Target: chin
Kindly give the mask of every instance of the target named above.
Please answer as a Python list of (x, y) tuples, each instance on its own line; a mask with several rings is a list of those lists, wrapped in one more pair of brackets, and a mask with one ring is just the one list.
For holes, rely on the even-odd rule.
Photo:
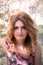
[(16, 40), (24, 40), (24, 38), (19, 38)]

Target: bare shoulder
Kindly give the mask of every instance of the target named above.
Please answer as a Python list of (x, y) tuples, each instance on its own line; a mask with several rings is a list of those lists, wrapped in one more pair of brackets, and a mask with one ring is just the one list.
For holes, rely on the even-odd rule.
[(38, 40), (36, 46), (37, 48), (38, 46), (41, 47), (41, 44)]
[(41, 55), (41, 43), (38, 41), (35, 47), (35, 53), (37, 59), (39, 57), (40, 59)]
[(41, 57), (41, 43), (38, 41), (35, 47), (35, 51), (37, 59), (39, 57)]
[(5, 42), (5, 38), (0, 38), (0, 46), (3, 46)]
[(35, 47), (35, 65), (41, 65), (41, 43), (38, 41)]

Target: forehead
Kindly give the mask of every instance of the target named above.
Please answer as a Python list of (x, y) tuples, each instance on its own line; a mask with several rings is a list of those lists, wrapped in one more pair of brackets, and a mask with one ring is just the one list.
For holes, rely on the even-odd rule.
[(15, 24), (15, 26), (24, 26), (24, 25), (23, 21), (18, 20)]

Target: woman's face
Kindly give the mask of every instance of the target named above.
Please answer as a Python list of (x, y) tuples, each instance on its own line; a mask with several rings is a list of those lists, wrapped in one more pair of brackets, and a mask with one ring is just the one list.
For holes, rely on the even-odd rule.
[(15, 24), (14, 31), (14, 36), (16, 40), (16, 41), (20, 41), (21, 39), (21, 41), (25, 40), (25, 39), (27, 35), (27, 31), (22, 21), (18, 20)]

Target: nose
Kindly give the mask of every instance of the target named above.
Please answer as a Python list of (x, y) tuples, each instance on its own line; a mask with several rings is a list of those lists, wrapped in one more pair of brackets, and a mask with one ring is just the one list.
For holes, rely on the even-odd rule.
[(20, 33), (22, 33), (22, 29), (20, 27), (18, 31)]

